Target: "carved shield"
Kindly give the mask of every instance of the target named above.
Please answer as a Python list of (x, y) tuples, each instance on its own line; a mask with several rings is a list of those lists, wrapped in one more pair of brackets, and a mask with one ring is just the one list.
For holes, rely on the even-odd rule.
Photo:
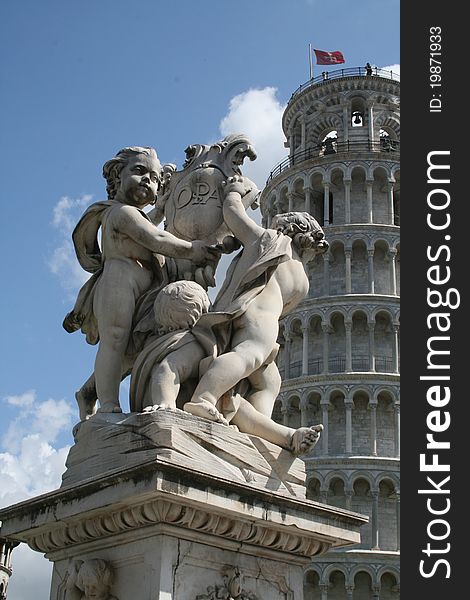
[[(229, 232), (223, 222), (222, 207), (224, 194), (222, 182), (235, 175), (241, 175), (240, 167), (247, 156), (252, 160), (257, 157), (253, 147), (244, 135), (232, 135), (211, 146), (205, 145), (191, 145), (186, 150), (186, 161), (181, 171), (173, 170), (166, 187), (163, 199), (167, 231), (179, 237), (189, 241), (200, 239), (210, 244), (219, 243)], [(251, 190), (243, 199), (245, 207), (252, 206), (260, 195), (255, 183), (250, 182)]]

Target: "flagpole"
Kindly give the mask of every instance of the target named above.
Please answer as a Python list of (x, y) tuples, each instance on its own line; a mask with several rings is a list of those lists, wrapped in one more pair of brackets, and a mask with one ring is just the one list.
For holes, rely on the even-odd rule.
[(309, 69), (310, 81), (313, 77), (312, 66), (312, 52), (311, 43), (309, 43)]

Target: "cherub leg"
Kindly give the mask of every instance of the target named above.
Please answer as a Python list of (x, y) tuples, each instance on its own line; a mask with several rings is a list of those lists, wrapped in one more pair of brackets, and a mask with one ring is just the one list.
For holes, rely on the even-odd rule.
[(277, 328), (273, 326), (273, 320), (270, 314), (264, 318), (258, 314), (256, 319), (247, 318), (248, 310), (244, 318), (238, 321), (236, 331), (233, 337), (233, 349), (215, 359), (201, 379), (189, 403), (185, 403), (184, 410), (211, 420), (220, 420), (220, 413), (214, 412), (214, 408), (219, 398), (243, 379), (250, 376), (265, 363), (276, 344)]
[(281, 377), (278, 369), (275, 363), (271, 362), (257, 370), (248, 377), (252, 388), (250, 395), (245, 399), (259, 412), (268, 417), (271, 417), (275, 401), (279, 393), (281, 382)]
[(199, 344), (195, 341), (171, 353), (162, 361), (154, 366), (151, 377), (151, 397), (144, 402), (144, 412), (149, 412), (163, 408), (176, 408), (176, 402), (180, 389), (181, 384), (189, 379), (198, 375), (199, 363), (205, 355), (203, 350)]
[[(79, 412), (80, 420), (85, 420), (94, 415), (97, 411), (97, 404), (98, 396), (96, 390), (95, 374), (93, 372), (86, 381), (75, 394), (76, 401), (79, 407)], [(125, 379), (125, 377), (129, 375), (133, 365), (135, 357), (128, 356), (126, 355), (123, 360), (123, 371), (121, 375), (121, 381)]]
[(132, 324), (132, 318), (135, 306), (134, 292), (130, 290), (110, 291), (115, 295), (111, 299), (109, 293), (104, 293), (100, 293), (95, 296), (94, 310), (97, 317), (100, 337), (99, 349), (96, 356), (94, 372), (98, 397), (100, 404), (99, 412), (122, 412), (119, 402), (119, 391), (125, 353), (128, 342)]
[(237, 412), (230, 423), (236, 425), (241, 432), (252, 434), (291, 451), (296, 455), (301, 455), (310, 451), (318, 441), (320, 437), (320, 433), (323, 429), (323, 425), (317, 425), (310, 427), (302, 427), (296, 430), (277, 423), (259, 412), (248, 402), (239, 396), (240, 405)]

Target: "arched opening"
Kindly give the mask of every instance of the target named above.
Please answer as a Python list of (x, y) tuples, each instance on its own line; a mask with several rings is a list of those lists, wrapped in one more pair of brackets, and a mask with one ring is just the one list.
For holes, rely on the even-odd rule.
[(357, 311), (353, 313), (352, 322), (352, 330), (351, 334), (352, 340), (352, 371), (364, 372), (369, 370), (369, 340), (368, 321), (366, 313), (362, 311)]
[(400, 592), (397, 579), (395, 575), (387, 572), (382, 575), (380, 582), (381, 583), (380, 587), (379, 600), (398, 600), (399, 598)]
[(379, 534), (379, 546), (382, 551), (397, 551), (397, 496), (395, 492), (395, 486), (391, 480), (383, 479), (379, 485), (378, 512)]
[(345, 356), (346, 352), (345, 341), (345, 332), (344, 317), (342, 313), (336, 312), (331, 317), (331, 329), (329, 335), (329, 362), (328, 369), (330, 373), (337, 373), (345, 371)]
[(373, 260), (374, 266), (374, 292), (377, 294), (392, 294), (391, 283), (390, 259), (388, 251), (388, 246), (385, 241), (381, 240), (375, 243)]
[(329, 252), (330, 257), (329, 264), (329, 291), (330, 295), (341, 295), (346, 293), (345, 282), (346, 277), (345, 268), (345, 258), (344, 247), (341, 242), (333, 242), (330, 247)]
[(395, 272), (396, 280), (396, 287), (397, 295), (400, 295), (400, 257), (401, 259), (400, 251), (400, 245), (398, 244), (396, 248), (397, 252), (395, 259), (395, 268), (396, 274)]
[(329, 454), (334, 455), (342, 455), (346, 453), (346, 442), (345, 437), (346, 419), (344, 399), (344, 394), (341, 390), (331, 392), (330, 401), (331, 409), (328, 416), (329, 421), (328, 426), (329, 433), (328, 437), (329, 449)]
[(351, 223), (367, 223), (368, 221), (367, 205), (365, 181), (366, 181), (366, 175), (363, 168), (357, 167), (352, 170), (351, 177), (350, 207), (351, 215)]
[(394, 341), (394, 334), (392, 324), (392, 319), (389, 313), (381, 311), (375, 315), (374, 341), (375, 353), (375, 368), (377, 372), (389, 373), (394, 371), (393, 351)]
[(315, 315), (309, 322), (309, 357), (308, 370), (310, 375), (317, 375), (323, 372), (323, 334), (321, 318), (319, 315)]
[(320, 501), (320, 481), (316, 478), (312, 478), (307, 482), (306, 495), (307, 500)]
[(289, 397), (288, 410), (287, 425), (292, 428), (296, 429), (301, 426), (300, 397), (295, 396), (290, 398)]
[(367, 248), (364, 240), (355, 240), (352, 245), (351, 264), (351, 290), (353, 294), (366, 294), (369, 288), (368, 259)]
[(320, 401), (321, 403), (321, 394), (318, 392), (311, 392), (308, 397), (306, 410), (307, 412), (307, 422), (308, 426), (321, 423), (322, 418)]
[(345, 576), (340, 570), (336, 570), (331, 573), (329, 580), (330, 586), (328, 592), (328, 600), (347, 600), (347, 595), (345, 581)]
[(321, 591), (319, 585), (319, 575), (314, 571), (308, 571), (305, 576), (304, 583), (304, 600), (321, 600)]
[(353, 511), (369, 516), (369, 523), (361, 527), (361, 538), (360, 547), (365, 548), (371, 548), (371, 525), (372, 517), (371, 490), (369, 482), (363, 478), (359, 478), (354, 481), (353, 487), (352, 508)]
[(389, 178), (387, 173), (383, 167), (379, 167), (374, 170), (374, 177), (372, 185), (372, 196), (373, 202), (372, 206), (373, 222), (380, 224), (390, 224), (389, 190)]
[(283, 422), (282, 403), (280, 399), (277, 399), (275, 402), (273, 407), (272, 418), (275, 422), (280, 423), (282, 424)]
[(372, 580), (370, 574), (364, 571), (360, 571), (354, 576), (354, 581), (353, 600), (371, 600), (372, 592)]
[(302, 371), (302, 359), (303, 337), (302, 328), (300, 320), (295, 320), (291, 325), (290, 335), (291, 339), (290, 358), (289, 374), (290, 378), (295, 378), (300, 376)]
[(346, 504), (345, 485), (343, 480), (339, 477), (335, 477), (330, 481), (328, 493), (328, 504), (340, 508), (346, 508)]
[(352, 413), (352, 430), (354, 434), (352, 437), (352, 450), (354, 455), (366, 456), (370, 455), (370, 416), (368, 408), (369, 406), (369, 397), (366, 391), (359, 390), (353, 394), (354, 407)]
[(395, 421), (394, 400), (390, 391), (381, 391), (377, 397), (377, 452), (379, 456), (392, 457), (396, 457), (395, 444)]
[(331, 130), (328, 134), (324, 136), (321, 142), (321, 154), (324, 155), (334, 154), (337, 152), (337, 148), (338, 134), (337, 130)]

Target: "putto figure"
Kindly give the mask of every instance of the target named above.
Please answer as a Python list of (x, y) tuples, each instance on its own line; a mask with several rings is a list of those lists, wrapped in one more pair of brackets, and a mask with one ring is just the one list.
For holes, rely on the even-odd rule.
[[(223, 285), (214, 303), (213, 312), (202, 316), (197, 325), (212, 327), (217, 324), (219, 340), (215, 358), (198, 383), (190, 402), (185, 404), (184, 409), (194, 415), (220, 422), (226, 422), (216, 407), (219, 399), (246, 378), (255, 390), (249, 400), (258, 412), (270, 417), (280, 384), (280, 377), (274, 362), (277, 350), (278, 321), (294, 309), (307, 294), (309, 287), (309, 281), (305, 270), (307, 262), (328, 249), (323, 230), (314, 218), (307, 213), (286, 213), (274, 217), (271, 229), (264, 229), (249, 217), (245, 210), (242, 199), (247, 190), (243, 177), (236, 176), (227, 180), (223, 208), (224, 221), (231, 231), (243, 245), (243, 249), (232, 262)], [(265, 393), (271, 379), (278, 386), (276, 394)]]
[[(204, 267), (216, 259), (217, 252), (202, 241), (186, 241), (156, 227), (142, 210), (146, 206), (154, 203), (161, 181), (161, 166), (154, 148), (128, 147), (119, 151), (114, 158), (104, 163), (103, 174), (107, 182), (108, 200), (91, 205), (85, 212), (73, 232), (73, 241), (78, 260), (84, 269), (93, 274), (80, 291), (74, 308), (65, 318), (63, 326), (69, 333), (81, 329), (89, 343), (99, 345), (94, 368), (94, 379), (101, 412), (122, 412), (119, 403), (119, 387), (125, 367), (125, 356), (131, 332), (136, 301), (152, 286), (158, 286), (162, 277), (163, 256), (186, 259)], [(95, 397), (87, 400), (85, 395), (77, 395), (82, 420), (95, 412)], [(98, 230), (101, 229), (101, 248), (98, 242)]]
[(111, 595), (111, 589), (114, 578), (114, 573), (109, 563), (101, 559), (92, 559), (84, 561), (74, 561), (68, 573), (65, 600), (118, 600), (115, 596)]

